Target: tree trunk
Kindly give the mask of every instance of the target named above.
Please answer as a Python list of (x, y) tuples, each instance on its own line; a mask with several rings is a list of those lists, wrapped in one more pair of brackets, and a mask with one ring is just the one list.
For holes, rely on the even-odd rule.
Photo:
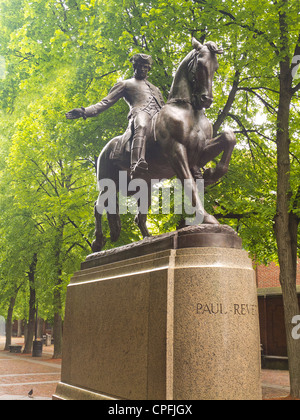
[(58, 274), (57, 283), (55, 287), (54, 294), (53, 299), (54, 297), (54, 324), (53, 328), (54, 346), (54, 350), (53, 359), (62, 358), (62, 315), (61, 317), (62, 312), (62, 308), (61, 287), (61, 269), (59, 269)]
[(289, 272), (289, 268), (285, 267), (281, 268), (280, 279), (282, 288), (283, 300), (285, 319), (285, 323), (287, 342), (288, 357), (289, 363), (290, 387), (290, 395), (295, 398), (300, 398), (300, 340), (292, 337), (292, 330), (295, 325), (291, 323), (294, 316), (300, 313), (299, 310), (298, 300), (295, 285), (294, 287), (293, 281), (287, 281), (287, 278), (293, 279), (293, 273)]
[(37, 261), (37, 256), (38, 255), (34, 254), (28, 275), (29, 285), (30, 289), (29, 304), (29, 312), (28, 329), (24, 348), (23, 353), (31, 353), (32, 349), (34, 335), (35, 325), (36, 305), (36, 301), (35, 278), (35, 273)]
[(62, 318), (59, 312), (57, 311), (54, 315), (54, 324), (53, 328), (54, 344), (54, 350), (53, 359), (61, 358), (62, 356)]
[[(282, 289), (288, 354), (291, 391), (291, 397), (300, 398), (300, 340), (293, 339), (292, 334), (293, 325), (292, 318), (300, 313), (299, 308), (296, 287), (297, 239), (294, 231), (296, 222), (294, 214), (290, 212), (291, 187), (290, 186), (290, 147), (289, 128), (290, 108), (292, 96), (292, 77), (290, 67), (290, 61), (288, 55), (280, 64), (280, 95), (277, 120), (277, 210), (275, 220), (275, 231), (278, 249), (278, 255), (280, 267), (280, 282)], [(287, 48), (287, 42), (286, 38), (287, 30), (287, 25), (284, 14), (280, 14), (280, 22), (282, 33), (283, 48)]]
[(16, 298), (17, 292), (12, 298), (11, 296), (10, 303), (7, 314), (6, 325), (6, 341), (4, 350), (8, 351), (11, 344), (12, 334), (12, 324), (13, 318), (12, 320), (14, 306), (15, 304)]
[(54, 342), (54, 351), (53, 358), (62, 358), (62, 301), (61, 292), (62, 282), (61, 255), (63, 239), (64, 227), (64, 222), (61, 220), (59, 221), (55, 241), (55, 255), (57, 274), (57, 278), (53, 294), (54, 318), (54, 326), (53, 330)]
[(217, 136), (220, 128), (222, 124), (227, 117), (229, 113), (235, 99), (239, 84), (240, 78), (240, 71), (236, 70), (232, 87), (230, 92), (226, 103), (221, 113), (219, 114), (217, 119), (213, 126), (213, 138)]

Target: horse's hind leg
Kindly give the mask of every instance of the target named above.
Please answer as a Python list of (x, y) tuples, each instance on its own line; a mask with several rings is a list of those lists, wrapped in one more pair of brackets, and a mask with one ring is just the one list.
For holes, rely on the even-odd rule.
[(230, 130), (227, 130), (217, 137), (213, 139), (209, 142), (205, 148), (201, 161), (201, 166), (203, 166), (223, 152), (221, 159), (217, 164), (215, 168), (209, 168), (205, 170), (203, 176), (206, 186), (216, 183), (220, 178), (226, 174), (228, 170), (231, 157), (233, 150), (236, 144), (236, 138), (234, 132)]
[(116, 200), (116, 212), (114, 213), (107, 212), (107, 216), (110, 230), (110, 237), (112, 242), (116, 242), (119, 239), (121, 231), (121, 221), (119, 213), (118, 199), (116, 194), (115, 198)]
[(95, 233), (95, 239), (92, 243), (91, 247), (93, 252), (97, 252), (101, 251), (104, 246), (106, 241), (102, 230), (102, 213), (99, 213), (97, 209), (97, 203), (96, 201), (94, 206), (95, 226), (95, 230), (94, 235)]
[[(144, 194), (137, 200), (138, 212), (135, 218), (135, 222), (139, 228), (141, 233), (142, 233), (143, 238), (152, 236), (148, 230), (147, 225), (147, 217), (149, 208), (151, 204), (151, 188), (149, 184), (150, 183), (147, 183), (147, 191), (144, 191)], [(141, 200), (147, 200), (147, 202), (141, 202)]]
[[(101, 200), (101, 196), (107, 192), (105, 191), (101, 191), (98, 199), (95, 203), (94, 207), (95, 225), (95, 239), (91, 246), (93, 252), (97, 252), (101, 251), (105, 244), (106, 240), (103, 234), (102, 227), (102, 215), (104, 210), (106, 210), (110, 231), (110, 237), (112, 242), (117, 241), (120, 235), (121, 229), (121, 222), (120, 218), (117, 194), (110, 196), (110, 202), (111, 208), (109, 208), (107, 200)], [(115, 202), (112, 201), (115, 200)]]

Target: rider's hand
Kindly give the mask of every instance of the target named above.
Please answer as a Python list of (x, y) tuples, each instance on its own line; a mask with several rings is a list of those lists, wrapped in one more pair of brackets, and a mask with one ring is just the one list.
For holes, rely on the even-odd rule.
[(83, 107), (81, 108), (77, 108), (73, 109), (67, 113), (65, 115), (67, 119), (77, 119), (82, 117), (82, 118), (86, 119), (85, 110)]

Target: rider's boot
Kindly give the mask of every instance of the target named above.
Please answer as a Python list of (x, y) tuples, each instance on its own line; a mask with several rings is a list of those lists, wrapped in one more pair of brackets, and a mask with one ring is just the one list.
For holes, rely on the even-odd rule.
[(131, 178), (139, 178), (146, 174), (148, 170), (148, 165), (145, 159), (145, 145), (146, 139), (143, 135), (143, 137), (138, 137), (133, 139), (131, 150)]

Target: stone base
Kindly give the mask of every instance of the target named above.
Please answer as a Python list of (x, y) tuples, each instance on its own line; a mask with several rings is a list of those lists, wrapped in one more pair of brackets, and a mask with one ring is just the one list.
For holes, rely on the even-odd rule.
[[(153, 250), (149, 241), (144, 249), (145, 255), (130, 258), (124, 246), (118, 251), (98, 253), (88, 257), (81, 271), (75, 274), (68, 288), (67, 294), (61, 381), (57, 388), (54, 399), (200, 400), (205, 399), (261, 399), (260, 368), (260, 348), (256, 286), (251, 261), (236, 239), (231, 238), (232, 248), (219, 246), (202, 247), (200, 238), (183, 239), (179, 250), (178, 232), (176, 241), (168, 239), (164, 249), (156, 243)], [(194, 229), (188, 228), (182, 236), (197, 235)], [(138, 248), (146, 245), (142, 240)], [(140, 251), (135, 249), (133, 254), (137, 255)], [(197, 241), (199, 246), (191, 246)], [(217, 243), (223, 243), (224, 237)]]

